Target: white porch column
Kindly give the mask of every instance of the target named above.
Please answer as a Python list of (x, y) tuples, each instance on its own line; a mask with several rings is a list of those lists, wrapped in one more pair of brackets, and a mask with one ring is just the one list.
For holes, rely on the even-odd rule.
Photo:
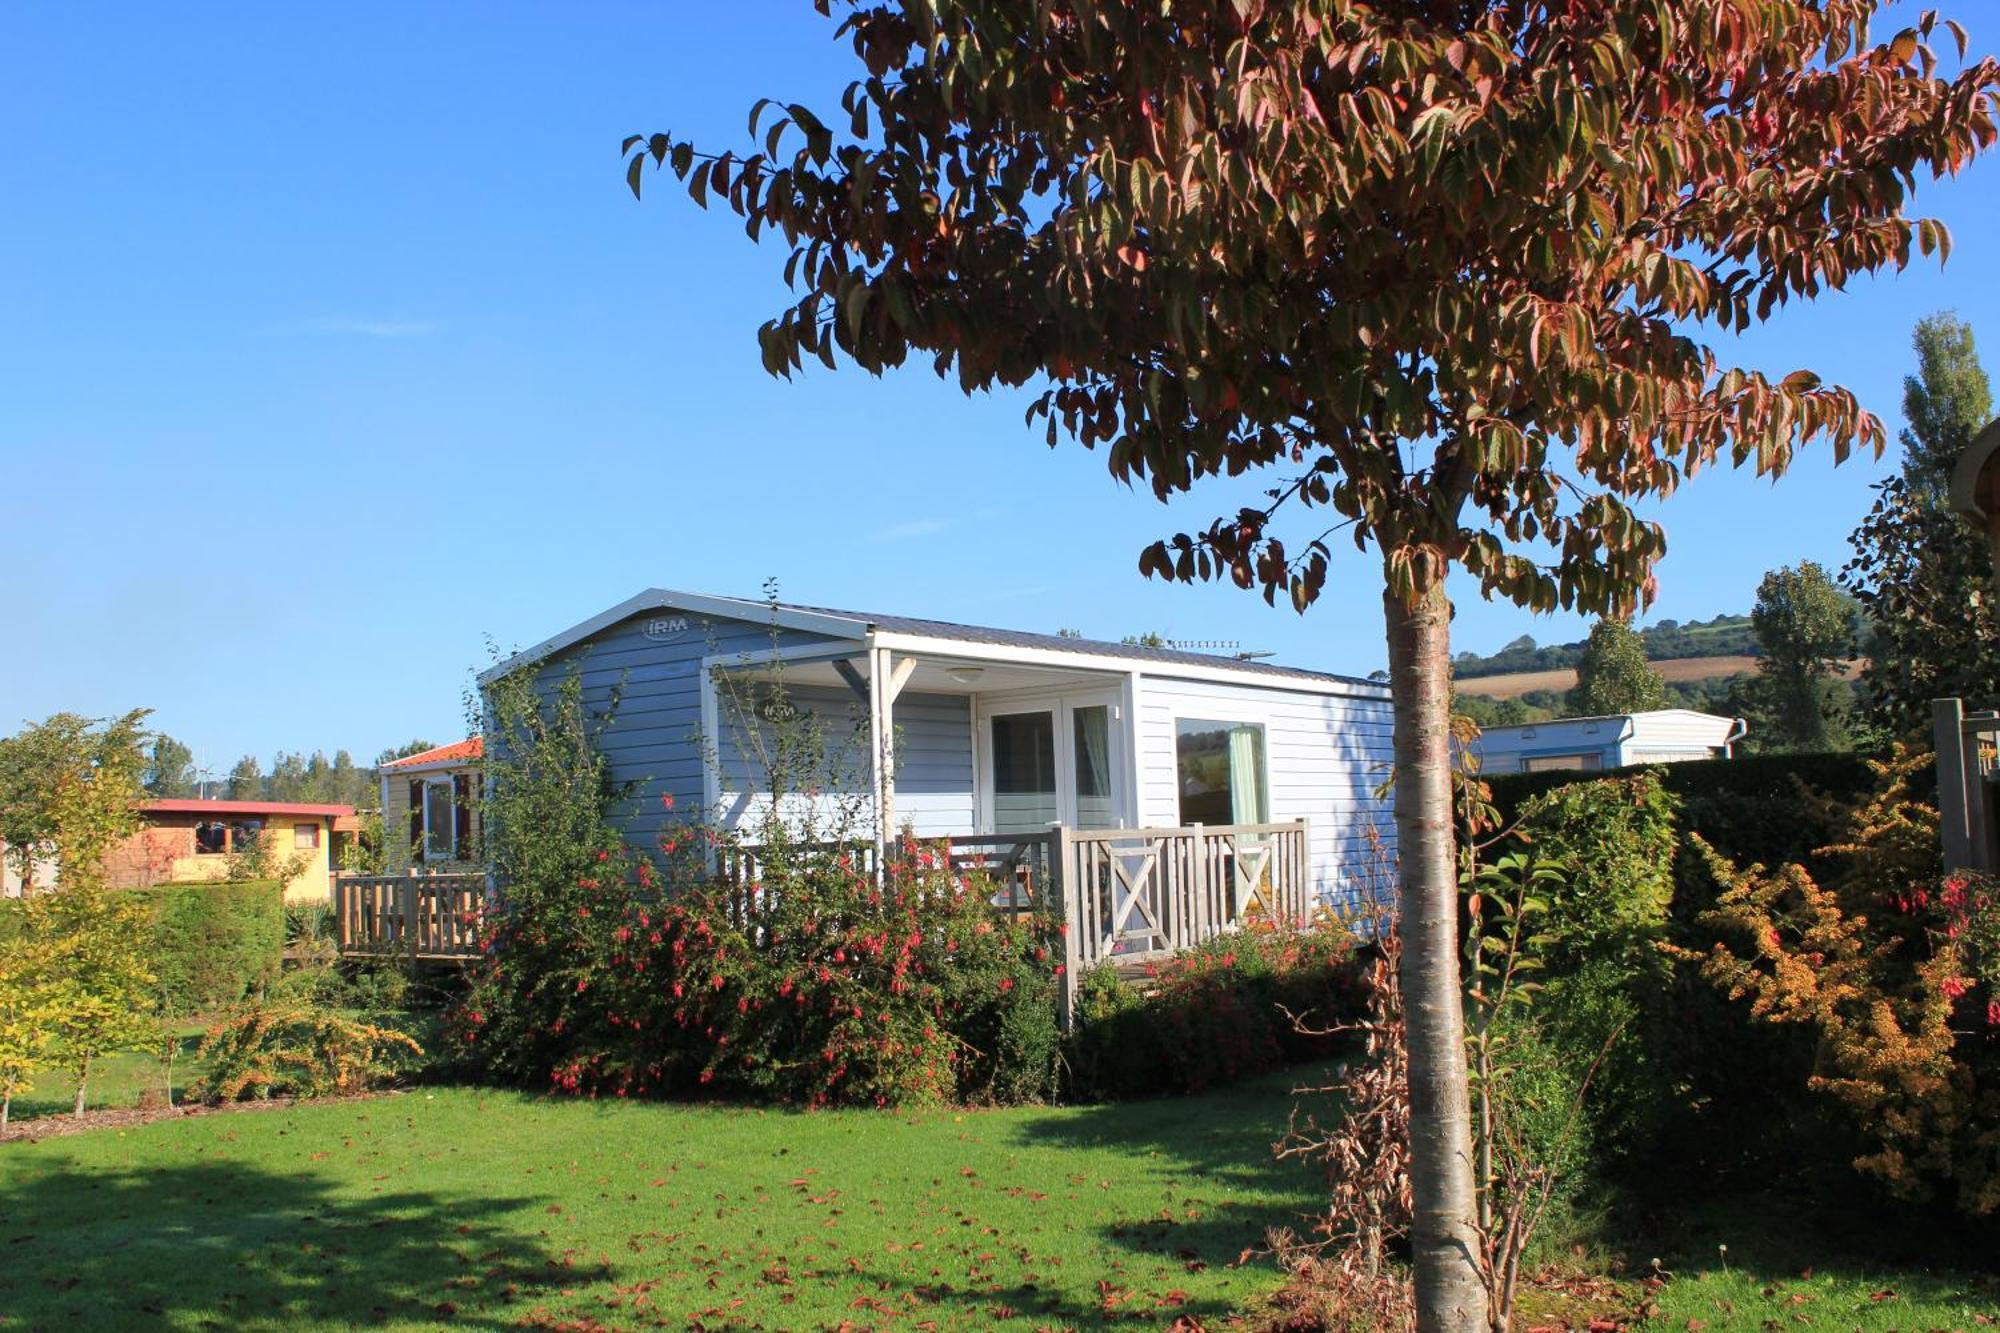
[(915, 670), (917, 660), (912, 657), (896, 658), (889, 648), (870, 648), (869, 693), (871, 742), (875, 790), (877, 864), (881, 865), (896, 836), (894, 801), (895, 769), (893, 704)]

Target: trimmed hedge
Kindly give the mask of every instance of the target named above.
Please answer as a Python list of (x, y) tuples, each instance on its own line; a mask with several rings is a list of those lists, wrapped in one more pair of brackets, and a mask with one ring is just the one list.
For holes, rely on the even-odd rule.
[(1834, 821), (1800, 790), (1800, 786), (1845, 805), (1861, 800), (1874, 788), (1864, 755), (1844, 753), (1745, 756), (1727, 761), (1699, 760), (1597, 772), (1559, 771), (1487, 776), (1504, 824), (1512, 822), (1530, 799), (1554, 789), (1600, 778), (1627, 777), (1652, 771), (1677, 805), (1676, 825), (1682, 834), (1697, 834), (1733, 863), (1776, 865), (1794, 861), (1813, 867), (1816, 853), (1834, 837)]
[(126, 890), (145, 899), (152, 914), (156, 951), (151, 963), (157, 978), (155, 991), (169, 1011), (196, 1013), (226, 1007), (276, 976), (281, 968), (285, 938), (283, 884), (274, 880), (171, 884)]

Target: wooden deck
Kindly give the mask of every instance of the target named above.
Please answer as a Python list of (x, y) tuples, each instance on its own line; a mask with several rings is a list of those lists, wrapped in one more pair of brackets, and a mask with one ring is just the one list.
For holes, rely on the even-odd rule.
[[(1059, 828), (1033, 835), (970, 835), (943, 841), (953, 868), (993, 879), (996, 910), (1047, 913), (1064, 923), (1064, 1012), (1067, 1019), (1081, 973), (1105, 961), (1132, 968), (1235, 929), (1253, 914), (1272, 921), (1303, 922), (1313, 899), (1307, 823), (1299, 822), (1102, 830)], [(487, 885), (480, 874), (420, 874), (334, 878), (334, 902), (340, 951), (346, 957), (461, 963), (478, 956)], [(756, 847), (729, 852), (718, 870), (748, 916), (763, 891)], [(873, 845), (853, 845), (858, 868), (873, 870)]]

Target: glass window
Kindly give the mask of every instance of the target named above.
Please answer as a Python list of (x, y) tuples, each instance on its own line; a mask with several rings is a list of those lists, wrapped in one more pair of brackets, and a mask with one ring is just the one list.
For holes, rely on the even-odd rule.
[(229, 826), (230, 836), (230, 850), (239, 853), (249, 852), (255, 849), (262, 835), (265, 822), (260, 819), (245, 819), (231, 822)]
[(991, 722), (995, 833), (1043, 833), (1058, 817), (1054, 715), (1051, 711), (994, 715)]
[(1526, 759), (1523, 765), (1524, 771), (1535, 772), (1573, 770), (1596, 771), (1602, 768), (1601, 756), (1594, 753), (1533, 756)]
[(198, 854), (223, 854), (227, 849), (228, 830), (226, 825), (216, 821), (203, 821), (196, 824), (194, 829), (195, 849)]
[(1184, 718), (1177, 720), (1176, 756), (1180, 819), (1183, 824), (1253, 824), (1267, 822), (1268, 809), (1264, 726), (1252, 723), (1237, 723)]
[(1110, 708), (1107, 704), (1073, 708), (1073, 737), (1076, 780), (1076, 821), (1079, 828), (1104, 829), (1116, 826), (1112, 792), (1110, 746)]
[(303, 823), (294, 825), (294, 850), (316, 850), (320, 844), (320, 825), (311, 823)]
[(426, 860), (453, 860), (456, 855), (456, 817), (453, 784), (448, 780), (427, 782), (424, 788), (424, 855)]

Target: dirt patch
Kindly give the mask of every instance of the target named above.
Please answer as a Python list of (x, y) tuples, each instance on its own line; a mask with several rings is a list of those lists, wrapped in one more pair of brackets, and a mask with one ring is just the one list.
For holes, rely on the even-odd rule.
[(161, 1122), (213, 1115), (249, 1113), (287, 1109), (295, 1106), (370, 1100), (401, 1094), (394, 1092), (369, 1092), (340, 1097), (310, 1099), (279, 1097), (211, 1106), (202, 1104), (109, 1108), (87, 1111), (83, 1117), (60, 1114), (13, 1122), (0, 1137), (0, 1143), (31, 1142), (102, 1129), (124, 1129)]

